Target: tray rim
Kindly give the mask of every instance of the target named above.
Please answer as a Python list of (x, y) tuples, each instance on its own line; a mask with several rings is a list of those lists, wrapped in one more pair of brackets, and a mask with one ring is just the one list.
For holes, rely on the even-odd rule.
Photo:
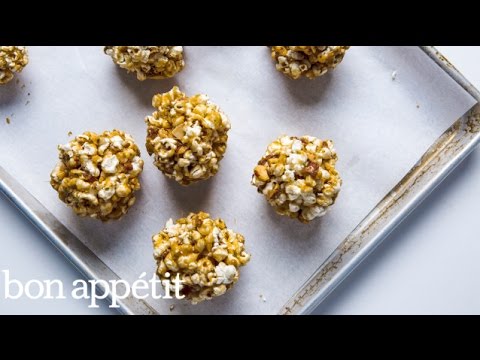
[[(108, 281), (120, 278), (89, 249), (34, 197), (8, 173), (0, 165), (0, 192), (19, 209), (22, 214), (72, 263), (86, 279), (91, 280), (103, 279)], [(308, 296), (308, 301), (299, 301), (302, 290), (311, 285), (312, 279), (331, 263), (333, 254), (348, 240), (348, 236), (291, 298), (279, 312), (281, 314), (307, 314), (311, 312), (385, 239), (393, 229), (401, 223), (448, 175), (480, 142), (480, 132), (470, 141), (466, 142), (462, 148), (460, 153), (453, 157), (451, 161), (439, 169), (439, 173), (410, 200), (397, 209), (398, 213), (367, 243), (365, 247), (355, 253), (347, 262), (337, 269), (336, 274)], [(477, 101), (477, 108), (480, 101), (480, 93), (434, 46), (419, 46), (432, 60)], [(159, 313), (142, 300), (130, 297), (119, 302), (118, 312), (125, 314), (157, 314)], [(296, 308), (292, 311), (290, 304), (296, 304)], [(368, 215), (359, 225), (368, 220)], [(100, 285), (99, 289), (104, 290)]]

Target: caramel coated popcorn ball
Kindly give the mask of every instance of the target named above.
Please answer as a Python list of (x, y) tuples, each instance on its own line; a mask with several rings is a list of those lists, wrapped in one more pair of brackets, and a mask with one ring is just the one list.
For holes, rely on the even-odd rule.
[(135, 202), (134, 192), (140, 189), (139, 176), (143, 169), (143, 162), (140, 157), (140, 152), (132, 137), (119, 130), (106, 131), (99, 135), (90, 131), (78, 136), (67, 144), (58, 146), (60, 160), (51, 174), (51, 185), (58, 192), (59, 198), (74, 210), (79, 216), (87, 216), (105, 221), (112, 219), (117, 219), (124, 215)]
[(207, 179), (216, 174), (219, 168), (219, 162), (223, 157), (226, 150), (228, 137), (227, 133), (230, 128), (230, 123), (226, 115), (221, 112), (218, 106), (210, 102), (207, 96), (200, 94), (188, 97), (175, 86), (169, 92), (153, 96), (152, 104), (157, 110), (151, 116), (147, 116), (145, 120), (148, 126), (146, 145), (148, 153), (154, 156), (154, 163), (167, 177), (172, 178), (183, 185), (188, 185), (194, 182)]
[(271, 46), (271, 57), (275, 60), (277, 70), (283, 73), (293, 79), (297, 79), (304, 75), (310, 79), (323, 75), (329, 70), (334, 69), (342, 60), (349, 46)]
[(23, 46), (0, 46), (0, 85), (5, 84), (12, 80), (15, 73), (20, 73), (28, 63), (28, 54), (26, 48)]
[(115, 63), (129, 72), (136, 72), (138, 80), (153, 79), (161, 79), (173, 77), (177, 73), (181, 71), (185, 65), (183, 55), (183, 46), (106, 46), (104, 49), (105, 54), (110, 55)]
[(331, 140), (324, 141), (307, 135), (302, 137), (282, 136), (269, 145), (265, 154), (254, 169), (252, 184), (257, 187), (258, 192), (262, 193), (279, 214), (295, 218), (304, 223), (308, 222), (325, 214), (328, 207), (334, 203), (341, 186), (341, 180), (335, 168), (337, 156)]
[(230, 230), (221, 219), (212, 219), (209, 214), (202, 212), (189, 214), (186, 218), (178, 219), (175, 223), (170, 219), (163, 230), (153, 237), (154, 257), (157, 263), (157, 274), (162, 281), (173, 280), (178, 276), (183, 281), (180, 293), (194, 304), (223, 294), (237, 282), (239, 277), (239, 268), (249, 262), (251, 256), (244, 250), (244, 237)]

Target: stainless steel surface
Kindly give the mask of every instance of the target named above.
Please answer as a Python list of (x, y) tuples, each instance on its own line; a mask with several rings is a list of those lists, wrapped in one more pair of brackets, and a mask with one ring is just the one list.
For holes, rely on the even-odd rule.
[[(472, 110), (453, 124), (427, 152), (417, 164), (404, 178), (372, 211), (338, 247), (282, 309), (281, 314), (303, 314), (308, 313), (332, 292), (335, 287), (372, 251), (474, 148), (480, 142), (480, 108), (477, 104)], [(89, 279), (118, 279), (117, 275), (109, 268), (23, 187), (0, 167), (0, 189), (41, 232)], [(432, 59), (461, 86), (476, 99), (480, 102), (480, 94), (434, 47), (422, 47), (426, 54)], [(128, 314), (152, 314), (156, 312), (143, 301), (132, 298), (128, 298), (121, 302), (121, 312)]]

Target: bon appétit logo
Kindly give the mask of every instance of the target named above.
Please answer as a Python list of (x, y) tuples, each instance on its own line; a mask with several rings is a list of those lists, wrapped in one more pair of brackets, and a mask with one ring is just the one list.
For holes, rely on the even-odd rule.
[(78, 300), (82, 299), (89, 300), (88, 308), (99, 308), (98, 301), (111, 297), (111, 308), (118, 308), (120, 307), (118, 302), (132, 296), (137, 299), (145, 299), (150, 298), (155, 300), (164, 299), (182, 299), (186, 296), (180, 294), (183, 286), (178, 274), (174, 279), (159, 280), (154, 273), (150, 279), (146, 279), (146, 273), (144, 272), (134, 281), (130, 283), (123, 279), (113, 280), (105, 280), (99, 279), (91, 280), (77, 279), (72, 282), (73, 289), (66, 293), (64, 283), (58, 279), (50, 279), (44, 280), (32, 279), (23, 282), (12, 277), (9, 270), (1, 270), (1, 276), (2, 284), (0, 284), (0, 288), (3, 292), (2, 297), (8, 300), (15, 300), (25, 297), (32, 300), (44, 299), (51, 300), (64, 300), (68, 297)]

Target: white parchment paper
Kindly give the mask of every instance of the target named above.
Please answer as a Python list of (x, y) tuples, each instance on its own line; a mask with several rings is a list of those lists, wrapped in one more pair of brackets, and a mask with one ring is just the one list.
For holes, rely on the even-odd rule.
[[(267, 47), (186, 47), (186, 69), (171, 80), (138, 82), (134, 75), (116, 67), (100, 47), (29, 47), (30, 63), (15, 83), (0, 87), (0, 164), (13, 175), (58, 218), (122, 278), (132, 282), (144, 271), (151, 275), (155, 268), (152, 253), (151, 236), (162, 228), (170, 217), (175, 219), (194, 211), (203, 210), (225, 219), (228, 225), (246, 236), (246, 247), (253, 259), (241, 272), (241, 278), (234, 288), (223, 297), (194, 306), (177, 302), (174, 312), (168, 311), (171, 301), (159, 300), (148, 302), (161, 313), (246, 313), (275, 313), (376, 204), (406, 173), (440, 134), (474, 104), (473, 100), (416, 47), (352, 47), (336, 70), (314, 81), (304, 80), (292, 81), (276, 71)], [(57, 193), (49, 186), (49, 175), (57, 160), (57, 143), (67, 143), (69, 130), (75, 135), (87, 130), (98, 131), (119, 128), (133, 135), (142, 150), (145, 167), (136, 204), (122, 220), (105, 224), (92, 219), (79, 218), (57, 198)], [(232, 124), (227, 152), (217, 176), (207, 181), (185, 188), (166, 178), (154, 167), (145, 149), (146, 126), (143, 119), (152, 112), (151, 99), (155, 93), (168, 91), (175, 84), (188, 94), (205, 93), (230, 117)], [(339, 156), (338, 167), (344, 184), (336, 204), (325, 217), (307, 225), (277, 215), (250, 183), (253, 168), (271, 141), (282, 134), (315, 136), (334, 141)]]

